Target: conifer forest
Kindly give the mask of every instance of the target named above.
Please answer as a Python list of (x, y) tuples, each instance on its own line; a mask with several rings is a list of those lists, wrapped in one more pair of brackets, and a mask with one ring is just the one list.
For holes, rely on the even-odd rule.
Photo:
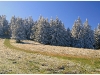
[(86, 20), (83, 24), (79, 16), (77, 20), (75, 20), (75, 21), (73, 25), (72, 24), (72, 29), (68, 28), (65, 28), (64, 25), (61, 20), (60, 21), (58, 17), (55, 18), (57, 19), (50, 18), (50, 20), (47, 18), (42, 17), (44, 16), (39, 16), (39, 19), (36, 21), (33, 20), (31, 16), (27, 18), (24, 19), (19, 17), (12, 16), (10, 22), (7, 21), (9, 20), (7, 20), (5, 15), (1, 15), (0, 18), (0, 37), (5, 37), (9, 36), (11, 39), (20, 40), (27, 40), (25, 39), (32, 40), (38, 42), (42, 44), (49, 45), (59, 46), (72, 47), (81, 48), (96, 49), (100, 49), (100, 24), (98, 24), (98, 26), (93, 30), (89, 24), (87, 18)]

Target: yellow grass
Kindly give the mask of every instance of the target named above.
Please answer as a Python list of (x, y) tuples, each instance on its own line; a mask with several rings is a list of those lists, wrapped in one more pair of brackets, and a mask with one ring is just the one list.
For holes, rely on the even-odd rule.
[[(3, 52), (5, 53), (6, 51), (9, 55), (6, 57), (2, 55), (4, 59), (4, 60), (2, 58), (2, 63), (5, 59), (7, 62), (6, 61), (4, 65), (7, 66), (5, 65), (9, 64), (9, 66), (6, 67), (5, 68), (12, 69), (9, 67), (10, 66), (12, 67), (14, 67), (12, 71), (11, 72), (9, 71), (4, 73), (51, 73), (49, 74), (54, 73), (54, 74), (57, 73), (61, 73), (59, 74), (66, 73), (100, 73), (99, 68), (100, 70), (100, 60), (97, 54), (95, 57), (97, 58), (93, 58), (93, 57), (89, 55), (90, 57), (84, 55), (82, 56), (83, 55), (64, 54), (62, 54), (66, 52), (60, 52), (59, 50), (62, 49), (64, 51), (64, 49), (67, 49), (67, 47), (58, 47), (54, 46), (44, 45), (37, 43), (34, 42), (34, 45), (31, 40), (30, 42), (28, 41), (23, 41), (26, 42), (31, 43), (29, 44), (18, 44), (13, 41), (15, 40), (11, 40), (11, 45), (10, 42), (7, 38), (4, 42), (4, 45), (7, 46), (2, 48), (4, 49), (8, 49)], [(72, 50), (68, 50), (70, 51), (74, 50), (74, 48), (68, 48)], [(1, 66), (4, 70), (4, 66)], [(50, 49), (51, 51), (46, 51)], [(52, 51), (52, 49), (54, 49), (53, 52)], [(94, 54), (94, 56), (96, 52), (94, 51), (95, 52)], [(78, 50), (76, 47), (75, 50), (77, 49)], [(14, 69), (15, 67), (15, 71)], [(93, 50), (92, 51), (93, 53)]]

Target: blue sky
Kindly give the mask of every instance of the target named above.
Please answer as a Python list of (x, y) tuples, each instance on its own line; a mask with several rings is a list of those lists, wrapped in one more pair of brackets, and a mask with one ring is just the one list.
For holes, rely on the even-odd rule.
[(27, 1), (26, 2), (24, 1), (16, 1), (12, 2), (14, 1), (5, 2), (1, 1), (0, 4), (0, 15), (6, 15), (7, 17), (7, 21), (8, 19), (9, 21), (14, 14), (17, 18), (19, 16), (23, 18), (28, 17), (30, 14), (33, 18), (33, 20), (37, 20), (38, 19), (40, 14), (46, 18), (47, 16), (50, 20), (51, 16), (52, 16), (54, 20), (56, 18), (56, 14), (57, 15), (59, 19), (63, 22), (66, 28), (68, 28), (66, 27), (72, 28), (73, 25), (76, 18), (77, 19), (79, 15), (82, 21), (82, 23), (84, 23), (86, 19), (87, 18), (89, 22), (89, 23), (92, 27), (93, 30), (96, 26), (97, 28), (98, 23), (100, 23), (100, 2), (91, 1), (87, 2), (89, 1), (75, 1), (77, 2), (69, 1), (29, 1), (31, 2)]

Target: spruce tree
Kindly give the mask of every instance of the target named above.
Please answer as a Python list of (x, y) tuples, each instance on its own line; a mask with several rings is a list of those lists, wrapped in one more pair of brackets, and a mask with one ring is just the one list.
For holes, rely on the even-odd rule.
[(19, 18), (12, 17), (11, 21), (11, 25), (10, 28), (11, 26), (12, 37), (10, 38), (16, 39), (20, 39), (21, 40), (26, 39), (25, 31), (22, 18), (17, 17)]
[(49, 19), (45, 19), (41, 16), (40, 16), (38, 21), (36, 22), (35, 23), (33, 27), (32, 28), (31, 39), (33, 39), (35, 41), (39, 42), (43, 44), (49, 44), (49, 30), (50, 26), (48, 20)]
[(85, 48), (93, 49), (94, 47), (93, 48), (94, 44), (94, 34), (93, 30), (92, 30), (90, 25), (89, 24), (87, 18), (86, 21), (84, 24), (84, 48)]
[(78, 17), (77, 22), (76, 20), (72, 28), (71, 32), (73, 40), (72, 43), (73, 48), (74, 47), (78, 47), (79, 48), (83, 47), (83, 41), (82, 43), (83, 37), (82, 39), (83, 30), (82, 29), (83, 27), (80, 17)]
[(8, 35), (8, 20), (7, 22), (6, 17), (7, 16), (3, 15), (1, 16), (0, 17), (0, 35), (3, 36)]
[(55, 21), (51, 19), (50, 23), (51, 29), (50, 27), (51, 30), (50, 35), (51, 33), (50, 37), (51, 37), (50, 43), (51, 45), (62, 46), (69, 46), (68, 42), (69, 43), (67, 36), (68, 36), (67, 33), (67, 32), (63, 24), (58, 18), (57, 16)]
[(94, 31), (95, 45), (95, 48), (98, 49), (100, 49), (100, 24), (98, 22), (98, 25), (96, 29)]
[(30, 18), (25, 18), (23, 24), (24, 24), (25, 34), (27, 39), (30, 39), (31, 31), (32, 26), (34, 25), (34, 21), (33, 21), (32, 17), (28, 17)]
[(67, 45), (65, 45), (71, 47), (72, 45), (72, 41), (71, 32), (70, 28), (67, 28), (67, 30), (65, 34), (66, 34), (66, 41)]
[(10, 23), (10, 28), (11, 38), (14, 39), (16, 38), (16, 34), (15, 36), (16, 30), (16, 26), (15, 21), (16, 23), (16, 17), (14, 16), (12, 16)]
[(2, 16), (0, 16), (0, 36), (4, 35), (3, 34), (3, 30), (2, 21)]

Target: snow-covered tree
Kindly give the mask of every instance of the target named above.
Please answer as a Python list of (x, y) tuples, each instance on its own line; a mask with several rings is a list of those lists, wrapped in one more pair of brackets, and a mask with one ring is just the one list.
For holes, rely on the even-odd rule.
[(50, 41), (50, 34), (49, 36), (50, 30), (50, 25), (48, 21), (48, 18), (46, 18), (45, 20), (44, 18), (43, 27), (42, 25), (42, 30), (40, 31), (42, 31), (41, 35), (41, 39), (43, 44), (50, 44), (49, 39)]
[(35, 41), (45, 44), (49, 44), (49, 39), (48, 41), (49, 33), (49, 26), (50, 28), (49, 24), (48, 19), (45, 19), (41, 16), (40, 16), (38, 21), (36, 22), (35, 23), (35, 24), (32, 28), (31, 40), (32, 39)]
[(24, 25), (26, 37), (28, 39), (30, 39), (31, 29), (34, 24), (34, 22), (32, 18), (33, 17), (30, 17), (24, 20)]
[(34, 24), (32, 17), (28, 17), (30, 18), (26, 18), (23, 23), (24, 24), (25, 34), (27, 39), (30, 39), (31, 29)]
[(33, 40), (35, 39), (35, 35), (37, 27), (37, 23), (38, 25), (37, 21), (35, 21), (33, 26), (32, 26), (30, 35), (30, 39)]
[(29, 36), (30, 30), (30, 25), (28, 23), (28, 19), (25, 19), (23, 23), (24, 23), (24, 26), (26, 38), (30, 37)]
[(10, 23), (10, 28), (11, 38), (15, 39), (16, 37), (16, 30), (17, 26), (16, 23), (17, 18), (14, 16), (12, 16)]
[(12, 17), (11, 21), (11, 25), (12, 37), (14, 39), (20, 39), (18, 40), (26, 39), (25, 31), (23, 22), (22, 18), (17, 17), (19, 18)]
[(23, 39), (21, 40), (26, 39), (25, 31), (23, 22), (22, 18), (17, 18), (16, 22), (17, 28), (17, 38), (19, 39)]
[(89, 24), (87, 19), (86, 18), (86, 22), (85, 22), (83, 27), (85, 28), (83, 28), (84, 30), (83, 34), (84, 32), (84, 48), (90, 48), (90, 49), (95, 47), (93, 47), (94, 45), (94, 34), (93, 30), (92, 30), (90, 25)]
[(73, 38), (72, 40), (71, 30), (68, 28), (67, 27), (66, 39), (66, 41), (67, 45), (65, 46), (72, 46), (72, 42)]
[(6, 17), (6, 16), (4, 15), (0, 16), (0, 36), (11, 35), (11, 38), (19, 40), (27, 39), (31, 39), (35, 41), (43, 44), (47, 44), (59, 46), (71, 46), (81, 48), (94, 48), (94, 45), (96, 49), (100, 48), (100, 24), (98, 24), (98, 26), (94, 31), (92, 30), (90, 25), (89, 24), (87, 18), (86, 21), (83, 25), (81, 20), (79, 16), (78, 18), (75, 22), (72, 28), (72, 30), (68, 29), (70, 28), (65, 29), (64, 25), (61, 20), (60, 21), (58, 17), (57, 16), (55, 20), (54, 20), (51, 18), (49, 23), (48, 18), (45, 19), (43, 16), (40, 16), (38, 20), (34, 22), (31, 16), (30, 17), (23, 20), (22, 18), (17, 18), (14, 16), (13, 15), (9, 24), (7, 20), (6, 21)]
[(4, 14), (2, 17), (2, 21), (3, 31), (4, 35), (7, 35), (8, 33), (8, 21), (6, 20), (6, 16)]
[(2, 20), (2, 16), (0, 16), (0, 36), (3, 35), (3, 31)]
[(3, 15), (1, 16), (0, 17), (0, 35), (4, 36), (8, 34), (8, 20), (7, 22), (6, 17), (7, 16)]
[(75, 47), (79, 47), (79, 48), (83, 47), (83, 41), (82, 43), (83, 38), (82, 37), (83, 33), (83, 29), (82, 31), (83, 27), (80, 17), (78, 17), (77, 22), (76, 20), (72, 28), (71, 32), (73, 40), (72, 42), (72, 46)]
[(50, 39), (51, 37), (50, 43), (51, 45), (64, 46), (71, 46), (68, 44), (70, 44), (67, 37), (69, 36), (67, 35), (68, 33), (65, 28), (63, 23), (58, 19), (58, 18), (57, 16), (55, 22), (52, 18), (50, 21), (50, 28), (51, 26), (50, 30), (51, 28), (50, 33)]
[(98, 49), (100, 49), (100, 24), (98, 22), (98, 25), (96, 29), (94, 31), (95, 45), (95, 48)]
[(43, 30), (43, 26), (44, 18), (41, 16), (40, 15), (38, 22), (36, 23), (34, 27), (36, 28), (34, 29), (33, 27), (33, 30), (35, 30), (35, 34), (33, 35), (34, 37), (34, 41), (36, 41), (42, 43), (42, 39), (41, 38)]

